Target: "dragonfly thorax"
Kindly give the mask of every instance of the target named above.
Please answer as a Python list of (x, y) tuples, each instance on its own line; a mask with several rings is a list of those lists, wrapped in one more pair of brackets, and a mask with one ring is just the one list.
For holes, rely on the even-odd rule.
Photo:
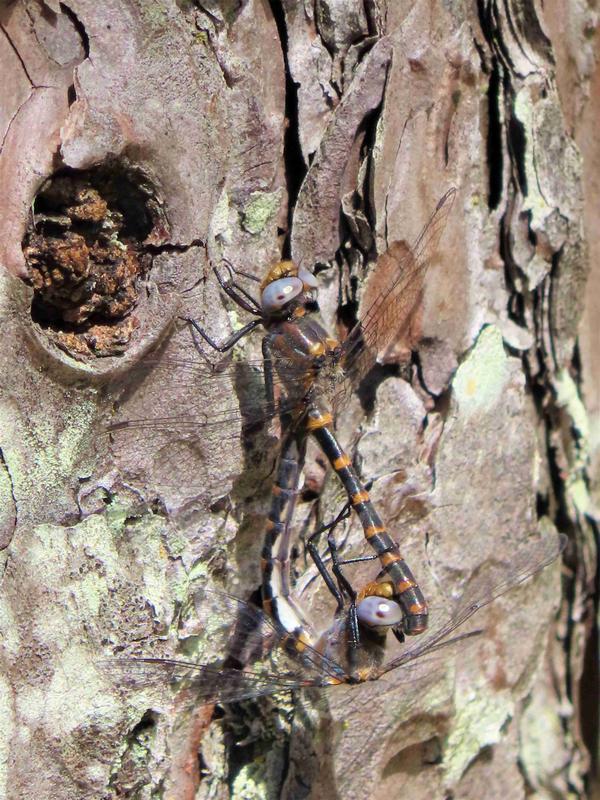
[(276, 321), (269, 327), (268, 346), (275, 369), (279, 374), (283, 382), (297, 388), (301, 384), (311, 386), (317, 375), (325, 374), (330, 367), (334, 367), (339, 362), (340, 344), (330, 336), (314, 315), (307, 314), (296, 318)]

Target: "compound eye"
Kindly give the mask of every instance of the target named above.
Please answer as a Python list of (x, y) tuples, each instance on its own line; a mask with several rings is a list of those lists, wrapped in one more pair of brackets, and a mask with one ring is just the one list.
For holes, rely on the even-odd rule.
[(397, 625), (403, 621), (403, 613), (399, 604), (395, 601), (375, 596), (368, 596), (359, 603), (357, 607), (357, 615), (360, 622), (370, 627), (387, 626), (392, 626)]
[(305, 285), (313, 289), (318, 288), (318, 281), (314, 274), (305, 268), (301, 266), (298, 271), (298, 278), (302, 280)]
[(293, 277), (286, 277), (274, 281), (265, 287), (261, 296), (261, 306), (263, 311), (268, 314), (281, 310), (291, 301), (303, 292), (303, 282), (299, 278)]

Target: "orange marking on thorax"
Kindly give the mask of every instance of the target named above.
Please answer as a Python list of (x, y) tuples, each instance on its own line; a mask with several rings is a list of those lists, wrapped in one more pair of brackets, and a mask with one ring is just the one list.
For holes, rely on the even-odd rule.
[(380, 533), (384, 533), (386, 531), (385, 527), (381, 526), (367, 526), (364, 530), (364, 534), (367, 539), (371, 538), (376, 535)]
[(414, 614), (418, 614), (426, 612), (427, 609), (425, 605), (419, 603), (415, 603), (411, 605), (409, 609), (410, 613)]
[(311, 644), (311, 638), (303, 631), (297, 635), (297, 636), (298, 641), (304, 646), (302, 647), (310, 646)]
[(316, 342), (309, 346), (309, 351), (310, 355), (315, 356), (320, 356), (324, 354), (325, 350), (325, 346), (320, 342)]
[(311, 646), (311, 642), (310, 637), (307, 636), (305, 632), (302, 631), (298, 634), (288, 634), (286, 637), (286, 641), (292, 641), (295, 650), (299, 653), (303, 653), (307, 647)]

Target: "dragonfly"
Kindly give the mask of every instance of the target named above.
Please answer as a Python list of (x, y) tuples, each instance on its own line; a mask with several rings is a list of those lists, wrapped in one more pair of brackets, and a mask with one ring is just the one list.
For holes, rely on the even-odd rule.
[(419, 638), (404, 641), (400, 654), (385, 662), (385, 635), (378, 631), (358, 649), (349, 644), (347, 620), (339, 617), (323, 635), (316, 647), (292, 641), (293, 635), (279, 621), (245, 600), (220, 591), (200, 590), (194, 597), (195, 612), (211, 645), (220, 652), (220, 662), (202, 663), (174, 658), (145, 657), (113, 659), (105, 664), (109, 669), (121, 673), (125, 682), (137, 687), (158, 682), (185, 682), (195, 704), (227, 703), (305, 688), (323, 688), (341, 685), (355, 685), (378, 680), (392, 671), (401, 670), (407, 681), (417, 678), (417, 672), (435, 663), (438, 652), (481, 634), (481, 629), (451, 635), (481, 609), (539, 572), (556, 560), (566, 545), (567, 536), (551, 534), (535, 540), (517, 550), (509, 560), (486, 563), (468, 583), (460, 598), (454, 602), (444, 601), (433, 613), (434, 624)]
[[(184, 424), (198, 435), (219, 434), (227, 425), (244, 420), (246, 429), (277, 417), (281, 425), (281, 449), (262, 554), (263, 584), (263, 605), (266, 612), (278, 619), (295, 641), (311, 640), (302, 612), (292, 598), (289, 585), (290, 521), (298, 493), (298, 484), (308, 437), (314, 438), (337, 475), (362, 526), (365, 537), (380, 562), (382, 574), (392, 587), (393, 603), (402, 611), (396, 623), (406, 635), (422, 634), (428, 626), (428, 607), (417, 581), (374, 506), (350, 458), (338, 440), (334, 428), (335, 415), (347, 396), (373, 368), (379, 354), (409, 335), (422, 294), (424, 277), (438, 246), (457, 192), (453, 187), (444, 194), (415, 242), (409, 247), (403, 242), (393, 242), (377, 261), (376, 274), (381, 275), (378, 293), (372, 298), (364, 315), (341, 342), (329, 334), (318, 319), (317, 280), (311, 271), (290, 261), (280, 261), (270, 267), (260, 285), (259, 301), (241, 285), (240, 276), (255, 279), (227, 264), (228, 278), (217, 268), (213, 270), (224, 293), (254, 318), (219, 344), (193, 318), (188, 320), (193, 329), (212, 349), (225, 354), (260, 325), (266, 330), (262, 341), (264, 398), (250, 407), (224, 408), (187, 419)], [(112, 433), (133, 432), (182, 423), (180, 418), (142, 419), (114, 423)], [(398, 617), (398, 610), (388, 603), (387, 610)]]

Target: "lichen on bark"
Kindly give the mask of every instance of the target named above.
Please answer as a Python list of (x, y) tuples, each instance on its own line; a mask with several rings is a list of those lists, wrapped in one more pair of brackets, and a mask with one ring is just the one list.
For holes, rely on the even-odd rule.
[[(2, 385), (0, 392), (0, 543), (4, 567), (0, 611), (3, 720), (0, 792), (9, 798), (372, 797), (585, 797), (597, 724), (587, 708), (597, 702), (597, 674), (586, 657), (595, 623), (598, 435), (597, 259), (586, 260), (596, 250), (597, 122), (596, 12), (591, 4), (395, 2), (215, 3), (132, 0), (108, 7), (86, 0), (14, 0), (0, 9), (0, 45), (5, 78), (0, 175), (3, 185), (0, 290)], [(413, 240), (449, 186), (458, 187), (454, 208), (425, 281), (418, 349), (407, 371), (383, 366), (368, 392), (351, 397), (337, 420), (340, 438), (357, 458), (382, 514), (434, 605), (460, 592), (489, 560), (509, 558), (535, 532), (569, 534), (562, 597), (557, 565), (486, 610), (477, 623), (486, 631), (472, 648), (449, 653), (424, 691), (393, 672), (381, 683), (240, 706), (221, 719), (160, 682), (132, 691), (101, 663), (113, 655), (197, 654), (207, 647), (193, 613), (193, 592), (208, 583), (248, 598), (260, 582), (259, 557), (277, 448), (276, 436), (264, 435), (243, 448), (236, 426), (203, 435), (205, 419), (261, 395), (259, 336), (247, 340), (228, 363), (203, 350), (182, 319), (195, 318), (219, 341), (246, 319), (223, 301), (212, 268), (224, 259), (256, 277), (284, 254), (319, 270), (323, 316), (342, 335), (360, 314), (377, 283), (376, 258), (395, 240)], [(318, 497), (322, 519), (340, 510), (340, 489), (309, 448), (306, 492), (294, 522), (299, 531)], [(302, 603), (315, 619), (331, 618), (331, 601), (301, 551), (300, 538), (292, 576)], [(131, 204), (98, 215), (94, 243), (76, 220), (78, 208), (99, 210), (98, 175), (127, 176), (118, 193)], [(35, 220), (45, 191), (69, 175), (80, 199)], [(73, 252), (56, 254), (57, 229), (77, 246), (76, 280), (64, 279)], [(148, 217), (132, 244), (114, 214)], [(364, 553), (360, 530), (350, 525), (344, 533), (347, 553)], [(107, 424), (141, 419), (126, 436), (108, 434)], [(351, 574), (357, 583), (375, 577), (372, 562)], [(39, 313), (51, 294), (61, 312)], [(140, 268), (118, 258), (129, 247)]]

